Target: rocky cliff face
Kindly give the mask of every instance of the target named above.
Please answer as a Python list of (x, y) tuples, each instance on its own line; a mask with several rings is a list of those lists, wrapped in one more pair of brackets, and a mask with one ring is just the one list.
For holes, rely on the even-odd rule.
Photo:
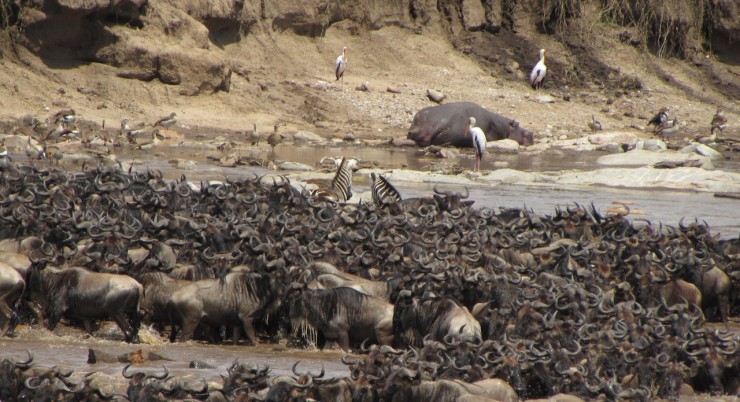
[[(569, 0), (374, 0), (342, 1), (310, 0), (46, 0), (23, 1), (20, 6), (10, 0), (1, 0), (0, 8), (2, 26), (18, 28), (14, 38), (51, 65), (93, 61), (115, 66), (120, 77), (144, 80), (158, 80), (165, 84), (177, 85), (180, 94), (193, 95), (229, 90), (232, 71), (240, 72), (240, 67), (221, 48), (259, 31), (291, 31), (300, 36), (321, 37), (332, 24), (343, 23), (352, 33), (393, 25), (407, 28), (412, 32), (434, 31), (447, 35), (465, 51), (463, 38), (470, 32), (484, 31), (494, 33), (504, 30), (511, 33), (524, 24), (531, 24), (542, 33), (557, 33), (562, 40), (567, 40), (568, 25), (585, 14), (591, 3)], [(687, 42), (684, 47), (701, 47), (703, 38), (718, 52), (728, 52), (728, 59), (739, 57), (729, 47), (740, 39), (740, 4), (731, 0), (708, 0), (700, 2), (701, 9), (688, 0), (672, 0), (673, 4), (692, 11), (675, 16), (671, 23), (682, 36), (674, 40)], [(636, 10), (632, 2), (614, 0), (618, 15), (599, 14), (626, 25), (636, 25), (642, 13), (654, 12), (656, 16), (671, 16), (664, 10)], [(497, 61), (499, 56), (481, 52), (479, 56)], [(704, 18), (712, 24), (708, 27), (696, 18)], [(668, 39), (652, 36), (652, 40)]]

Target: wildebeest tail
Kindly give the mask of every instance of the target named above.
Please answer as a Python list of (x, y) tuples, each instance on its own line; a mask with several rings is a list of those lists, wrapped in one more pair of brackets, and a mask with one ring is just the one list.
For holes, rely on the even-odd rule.
[(401, 201), (400, 193), (397, 190), (385, 177), (371, 173), (372, 183), (372, 197), (375, 204), (380, 205), (388, 203), (396, 203)]
[(351, 187), (352, 185), (352, 168), (349, 166), (345, 157), (343, 157), (336, 174), (332, 182), (332, 189), (337, 198), (337, 202), (345, 202), (352, 197)]

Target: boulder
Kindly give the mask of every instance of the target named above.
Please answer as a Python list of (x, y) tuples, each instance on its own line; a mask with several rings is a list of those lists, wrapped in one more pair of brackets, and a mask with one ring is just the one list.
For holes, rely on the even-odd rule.
[(678, 152), (690, 154), (694, 153), (700, 155), (713, 159), (721, 158), (723, 154), (706, 145), (698, 143), (692, 143), (682, 149)]
[(299, 131), (292, 135), (295, 142), (305, 142), (318, 144), (322, 144), (326, 142), (326, 139), (315, 133), (308, 131)]
[(611, 143), (624, 144), (635, 144), (639, 138), (634, 133), (626, 132), (604, 132), (602, 133), (589, 135), (588, 139), (591, 144), (598, 145), (602, 145)]
[(655, 152), (649, 151), (642, 149), (636, 149), (631, 151), (623, 153), (606, 155), (597, 159), (597, 164), (611, 166), (645, 166), (652, 165), (659, 162), (669, 161), (673, 162), (690, 160), (691, 159), (701, 159), (701, 157), (695, 154), (688, 154), (669, 151)]
[(517, 141), (510, 139), (506, 139), (502, 140), (487, 142), (486, 146), (487, 150), (492, 152), (507, 153), (514, 153), (518, 151), (520, 147), (519, 143)]
[(479, 30), (486, 22), (484, 4), (479, 0), (462, 0), (462, 21), (466, 30)]

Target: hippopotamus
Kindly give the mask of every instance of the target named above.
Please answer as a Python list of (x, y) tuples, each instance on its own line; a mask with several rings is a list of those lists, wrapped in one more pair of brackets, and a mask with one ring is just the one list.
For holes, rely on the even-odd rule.
[(505, 139), (513, 139), (522, 145), (533, 144), (533, 134), (519, 126), (518, 122), (492, 112), (472, 102), (457, 102), (423, 108), (416, 114), (406, 137), (412, 140), (419, 146), (438, 145), (450, 145), (458, 147), (472, 147), (472, 139), (466, 136), (467, 125), (470, 117), (474, 117), (477, 122), (476, 126), (482, 129), (486, 136), (487, 141), (493, 141)]

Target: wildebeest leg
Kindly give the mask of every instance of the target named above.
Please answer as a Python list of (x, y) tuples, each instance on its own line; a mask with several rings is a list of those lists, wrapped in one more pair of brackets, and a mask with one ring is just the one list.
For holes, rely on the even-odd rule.
[(241, 335), (241, 329), (238, 325), (234, 325), (232, 328), (232, 337), (233, 345), (235, 346), (237, 345)]
[(126, 342), (134, 342), (134, 340), (137, 336), (137, 332), (131, 326), (123, 313), (119, 313), (121, 314), (117, 314), (113, 317), (115, 321), (124, 335)]
[[(247, 317), (242, 319), (242, 326), (246, 335), (247, 341), (252, 345), (257, 345), (255, 331), (253, 325), (251, 317)], [(239, 335), (235, 332), (234, 336), (235, 340), (235, 345)]]
[[(19, 316), (16, 312), (12, 312), (10, 317), (9, 324), (8, 328), (4, 335), (5, 336), (10, 337), (14, 336), (14, 331), (20, 320)], [(4, 328), (0, 325), (0, 329)]]
[(340, 347), (343, 351), (348, 352), (349, 350), (349, 334), (348, 330), (340, 330), (339, 333), (339, 337), (338, 342)]
[(196, 329), (201, 318), (200, 315), (196, 317), (183, 317), (181, 325), (182, 334), (179, 341), (187, 341), (193, 338), (195, 330)]
[(85, 330), (89, 336), (93, 336), (92, 320), (88, 319), (83, 319), (83, 323)]

